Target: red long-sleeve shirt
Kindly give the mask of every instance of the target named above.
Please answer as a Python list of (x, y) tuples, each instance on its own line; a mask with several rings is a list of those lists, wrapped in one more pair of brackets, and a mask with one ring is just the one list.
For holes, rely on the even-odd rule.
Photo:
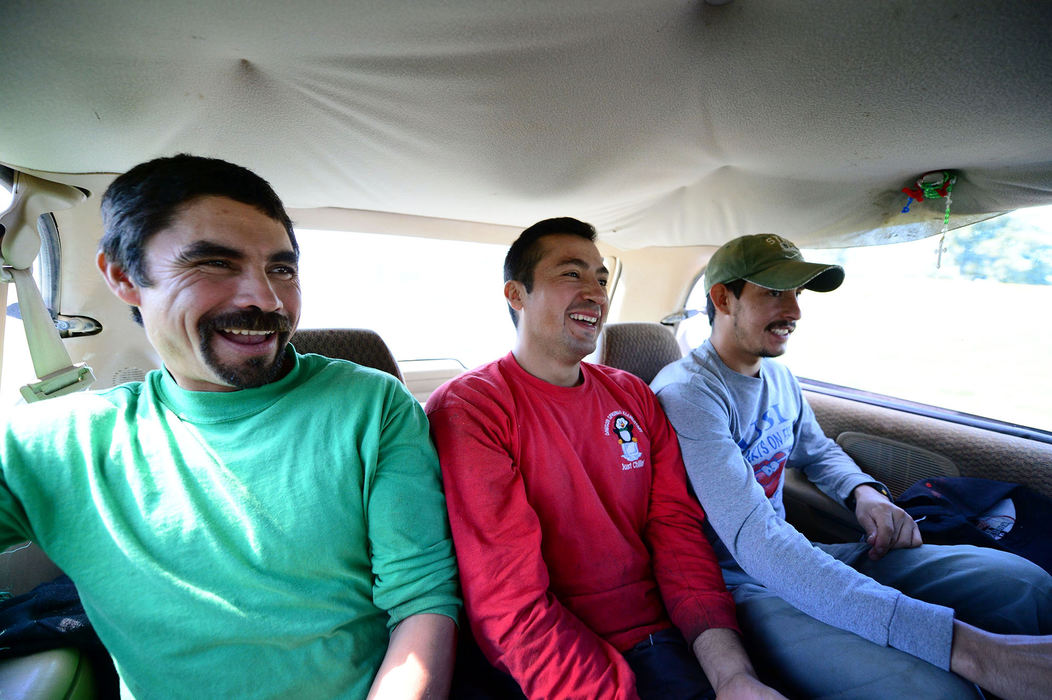
[(427, 403), (432, 433), (439, 454), (468, 618), (479, 645), (490, 662), (513, 675), (528, 697), (636, 698), (634, 678), (621, 654), (653, 632), (676, 625), (690, 642), (708, 628), (737, 628), (732, 600), (725, 589), (715, 556), (700, 527), (704, 514), (689, 492), (675, 434), (650, 389), (635, 376), (603, 366), (582, 364), (583, 384), (561, 388), (527, 374), (511, 354), (444, 384)]

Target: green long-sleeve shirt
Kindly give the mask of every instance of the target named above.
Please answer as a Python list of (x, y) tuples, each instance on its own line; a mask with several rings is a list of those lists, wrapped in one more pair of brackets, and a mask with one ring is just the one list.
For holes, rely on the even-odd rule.
[(190, 392), (179, 388), (165, 370), (150, 372), (145, 381), (22, 407), (13, 412), (0, 442), (0, 546), (32, 538), (76, 582), (89, 619), (116, 661), (124, 686), (136, 697), (364, 697), (386, 650), (390, 627), (412, 614), (430, 612), (456, 617), (458, 609), (454, 560), (437, 462), (422, 409), (397, 380), (376, 371), (314, 355), (295, 356), (295, 366), (285, 378), (263, 387), (232, 392)]

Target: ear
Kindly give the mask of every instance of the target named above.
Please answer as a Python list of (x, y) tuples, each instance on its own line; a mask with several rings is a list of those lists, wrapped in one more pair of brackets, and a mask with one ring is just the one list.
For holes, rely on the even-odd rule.
[(120, 265), (107, 259), (103, 252), (98, 252), (96, 262), (98, 267), (108, 286), (117, 297), (129, 305), (137, 307), (141, 305), (141, 295), (139, 286)]
[(517, 312), (522, 311), (527, 294), (524, 285), (520, 282), (513, 280), (508, 280), (504, 286), (504, 295), (509, 305)]
[(710, 290), (709, 295), (718, 314), (730, 314), (730, 299), (733, 295), (727, 287), (721, 283), (715, 283)]

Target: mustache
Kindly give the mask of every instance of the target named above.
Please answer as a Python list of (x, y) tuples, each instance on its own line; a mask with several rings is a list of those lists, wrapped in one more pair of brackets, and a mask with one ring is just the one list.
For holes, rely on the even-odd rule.
[(773, 330), (780, 328), (786, 328), (791, 332), (795, 330), (796, 324), (794, 321), (778, 321), (770, 324), (764, 329), (768, 331)]
[(258, 309), (246, 309), (238, 311), (223, 313), (201, 320), (198, 325), (199, 331), (203, 332), (229, 329), (283, 333), (291, 333), (291, 322), (288, 317), (279, 312), (263, 312)]

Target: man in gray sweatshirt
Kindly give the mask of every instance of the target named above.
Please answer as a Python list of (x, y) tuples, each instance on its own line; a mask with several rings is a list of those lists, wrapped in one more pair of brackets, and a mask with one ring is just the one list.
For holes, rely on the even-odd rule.
[[(1052, 634), (1052, 577), (1023, 558), (991, 549), (923, 545), (915, 522), (891, 501), (885, 487), (862, 471), (834, 442), (824, 435), (791, 372), (770, 358), (781, 355), (800, 315), (797, 297), (804, 288), (825, 293), (839, 287), (845, 275), (840, 266), (806, 263), (795, 244), (771, 233), (738, 238), (719, 248), (708, 264), (705, 280), (712, 337), (680, 361), (666, 367), (651, 384), (676, 429), (691, 482), (708, 517), (706, 526), (736, 601), (740, 622), (759, 674), (788, 695), (811, 698), (980, 698), (970, 680), (1006, 698), (1045, 697), (1052, 684), (1052, 637), (1024, 636)], [(860, 543), (815, 546), (785, 520), (782, 492), (786, 468), (796, 468), (829, 496), (853, 510), (867, 537)]]

